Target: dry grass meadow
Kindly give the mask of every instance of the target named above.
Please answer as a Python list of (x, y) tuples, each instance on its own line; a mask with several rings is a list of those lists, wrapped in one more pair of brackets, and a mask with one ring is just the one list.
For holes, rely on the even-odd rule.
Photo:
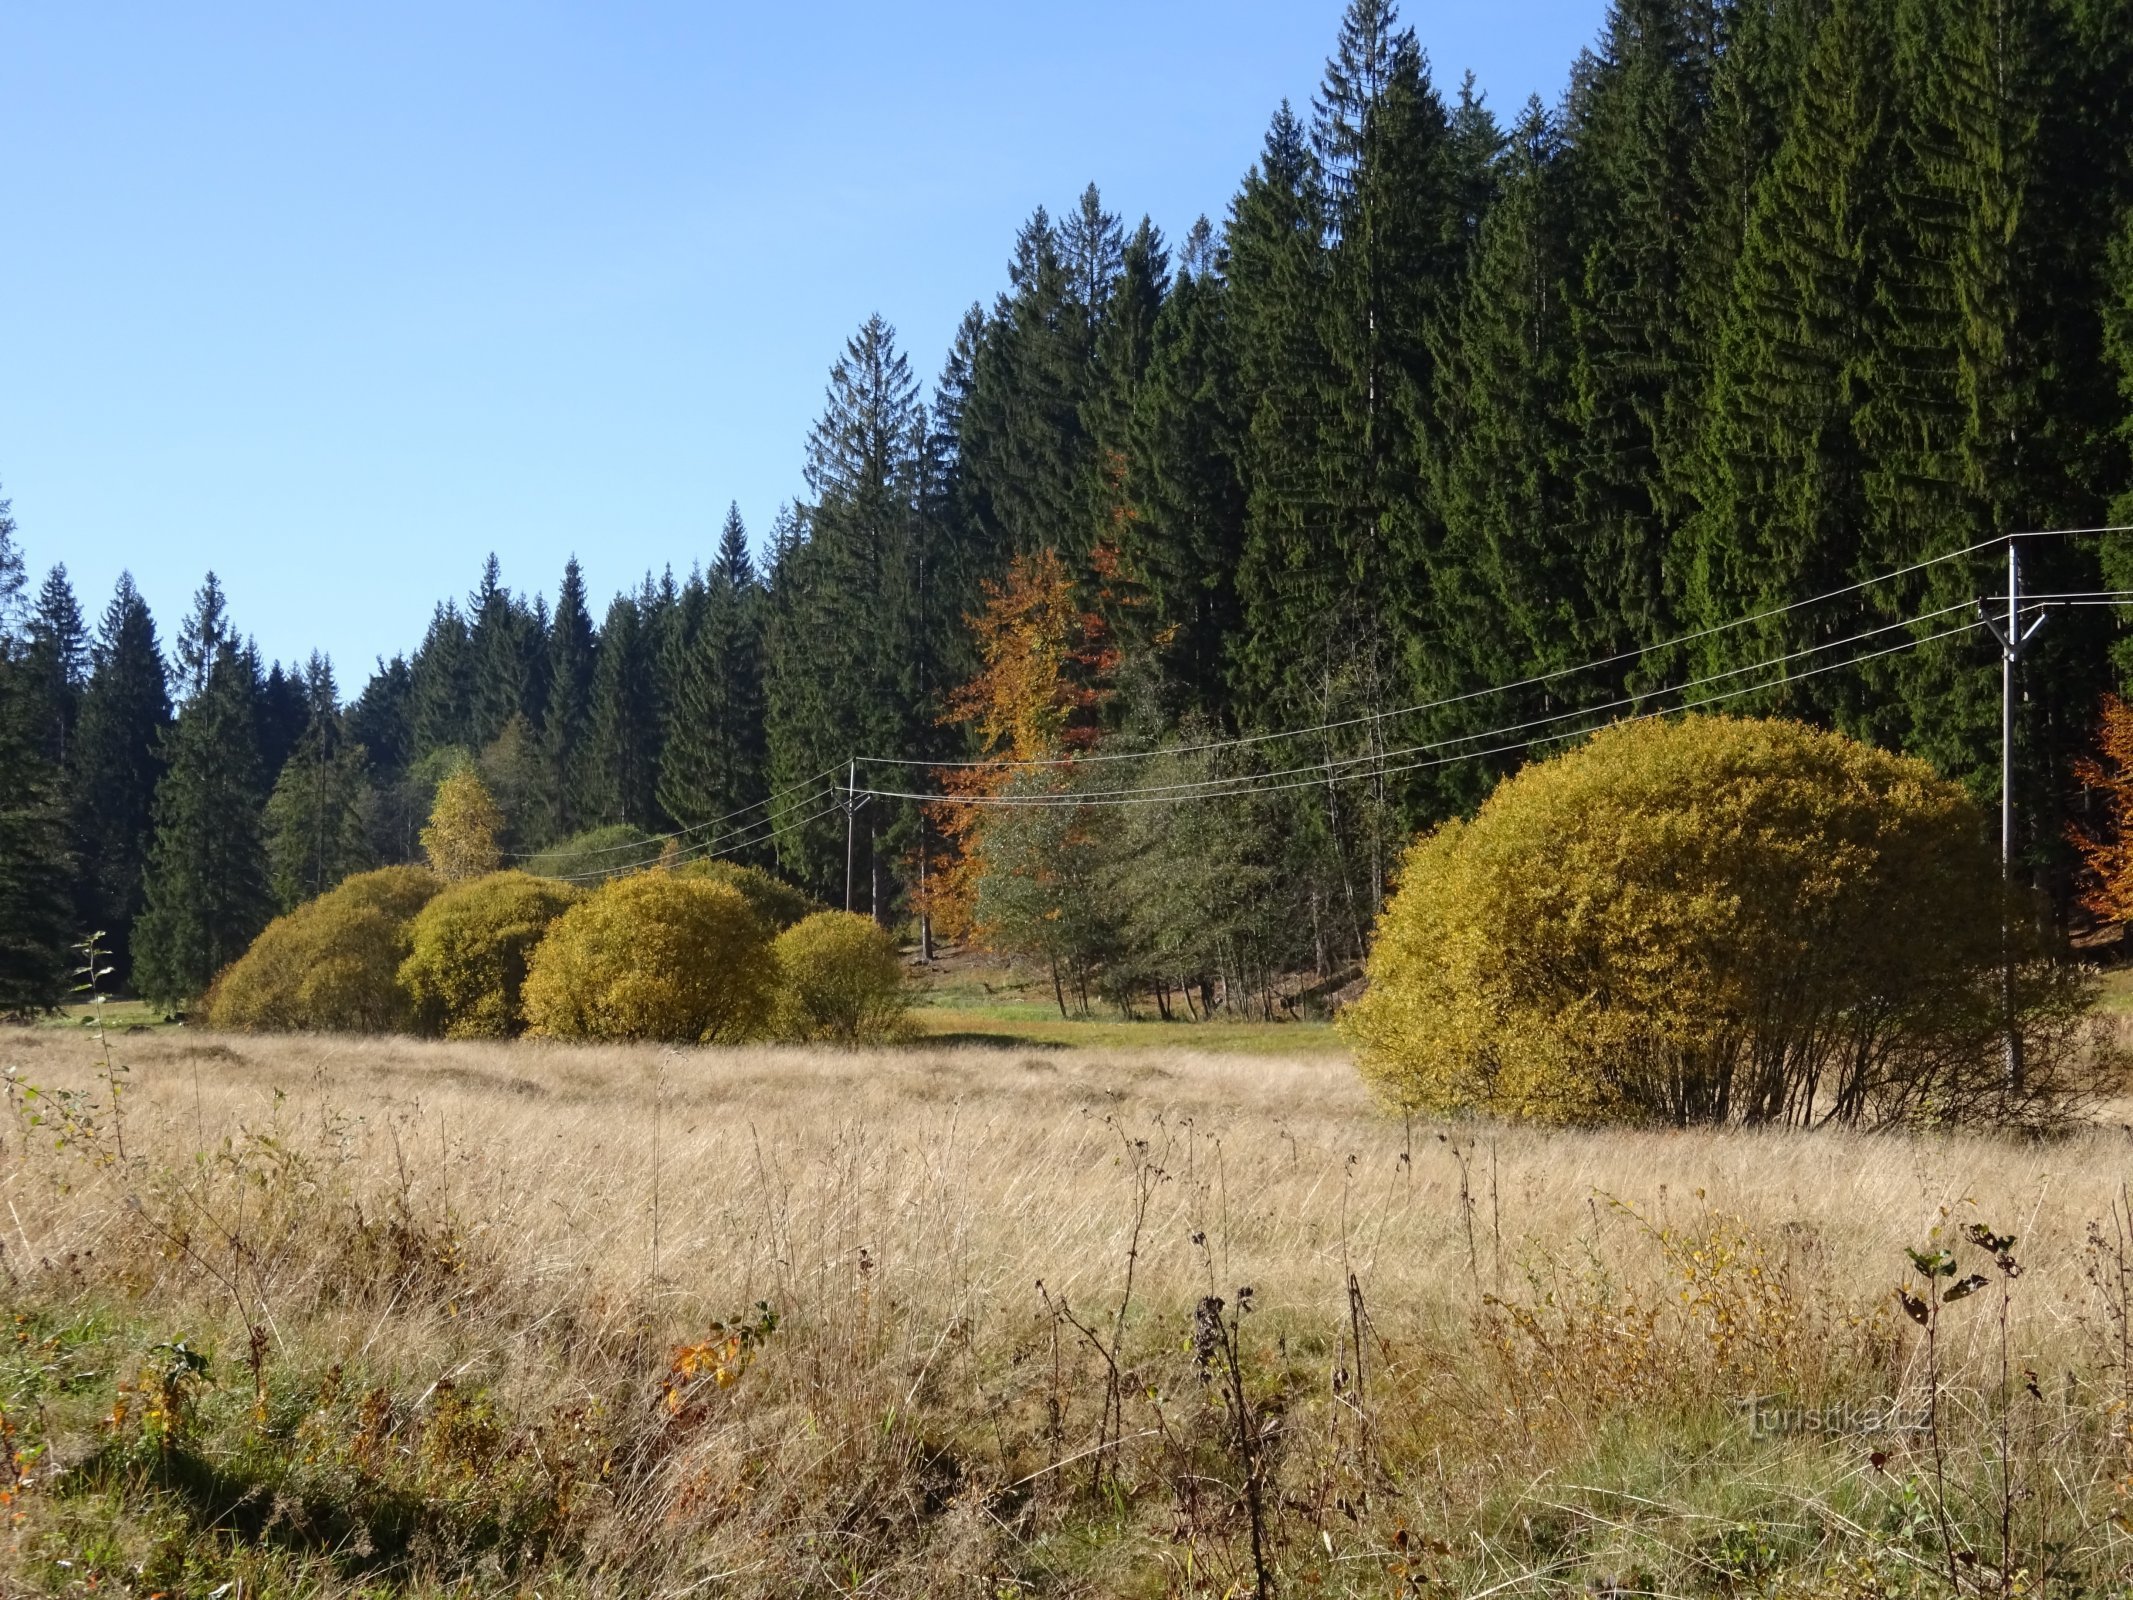
[[(2125, 1593), (2132, 1578), (2127, 1130), (2113, 1123), (2066, 1142), (1414, 1127), (1379, 1113), (1337, 1056), (935, 1047), (853, 1054), (144, 1035), (114, 1037), (120, 1115), (94, 1044), (77, 1029), (0, 1033), (11, 1082), (0, 1190), (9, 1335), (0, 1357), (6, 1533), (0, 1593), (152, 1595), (1317, 1595)], [(1926, 1290), (1904, 1251), (1946, 1245), (1985, 1286), (1915, 1327), (1894, 1292)], [(2016, 1237), (2017, 1279), (1957, 1234), (1973, 1222)]]

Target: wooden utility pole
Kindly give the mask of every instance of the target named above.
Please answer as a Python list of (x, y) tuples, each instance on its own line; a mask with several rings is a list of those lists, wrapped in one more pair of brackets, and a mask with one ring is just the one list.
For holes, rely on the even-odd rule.
[(857, 799), (856, 794), (856, 757), (849, 762), (845, 807), (847, 814), (847, 854), (844, 908), (849, 913), (853, 908), (853, 881), (855, 864)]
[(2040, 609), (2025, 629), (2020, 620), (2019, 541), (2010, 537), (2007, 550), (2007, 584), (2004, 619), (1996, 620), (1984, 599), (1978, 601), (1979, 614), (2000, 645), (2002, 661), (2002, 695), (2001, 850), (2004, 891), (2002, 925), (2006, 1084), (2010, 1091), (2020, 1092), (2023, 1076), (2022, 1044), (2016, 1017), (2012, 930), (2008, 919), (2012, 913), (2014, 818), (2014, 730), (2015, 672), (2028, 643), (2045, 621), (2047, 613)]

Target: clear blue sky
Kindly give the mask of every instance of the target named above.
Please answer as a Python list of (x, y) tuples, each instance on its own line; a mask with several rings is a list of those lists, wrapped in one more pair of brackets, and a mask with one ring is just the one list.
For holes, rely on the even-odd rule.
[[(1307, 103), (1338, 24), (1339, 0), (1083, 0), (1077, 4), (586, 4), (136, 5), (17, 1), (0, 17), (0, 493), (11, 496), (34, 578), (64, 560), (93, 619), (122, 567), (134, 571), (168, 640), (203, 571), (219, 571), (240, 625), (275, 659), (326, 649), (352, 694), (377, 655), (413, 647), (437, 598), (467, 591), (492, 548), (514, 588), (548, 591), (575, 550), (598, 604), (647, 569), (707, 554), (730, 499), (760, 539), (778, 505), (798, 492), (802, 443), (841, 341), (878, 308), (930, 385), (961, 310), (998, 292), (1015, 227), (1039, 202), (1062, 210), (1092, 178), (1129, 221), (1145, 211), (1175, 240), (1202, 210), (1218, 221), (1281, 98)], [(1602, 0), (1475, 0), (1408, 11), (1447, 93), (1470, 66), (1501, 117), (1536, 91), (1552, 102), (1602, 21)]]

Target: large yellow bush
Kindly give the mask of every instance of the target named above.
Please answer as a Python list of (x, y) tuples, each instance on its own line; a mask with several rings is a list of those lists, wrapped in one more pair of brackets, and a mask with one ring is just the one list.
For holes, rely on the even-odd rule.
[(698, 858), (675, 868), (676, 875), (724, 884), (739, 891), (768, 932), (777, 933), (826, 908), (812, 896), (763, 869), (729, 860)]
[(357, 875), (269, 924), (239, 960), (222, 974), (206, 999), (207, 1020), (213, 1028), (246, 1031), (382, 1032), (403, 1030), (413, 1025), (412, 999), (398, 981), (398, 971), (410, 947), (410, 923), (443, 886), (433, 874), (419, 867), (398, 866)]
[(1704, 717), (1624, 725), (1505, 781), (1471, 821), (1447, 824), (1412, 847), (1368, 961), (1369, 992), (1343, 1017), (1364, 1074), (1390, 1102), (1439, 1111), (1478, 1110), (1549, 1121), (1888, 1122), (1914, 1118), (2036, 1114), (2072, 1088), (2081, 979), (2044, 961), (2025, 939), (2019, 1004), (2030, 1047), (2023, 1105), (2002, 1096), (2001, 889), (1979, 814), (1961, 789), (1917, 762), (1791, 722)]
[(536, 1034), (560, 1038), (638, 1039), (714, 1043), (733, 1042), (758, 1036), (767, 1024), (774, 994), (774, 969), (764, 927), (740, 891), (727, 885), (655, 870), (609, 881), (560, 918), (535, 953), (525, 989), (526, 1016)]
[(526, 1026), (520, 998), (531, 954), (556, 919), (580, 897), (569, 885), (519, 872), (506, 870), (450, 885), (414, 921), (411, 950), (401, 970), (402, 981), (413, 998), (422, 1027), (454, 1038), (515, 1036)]
[(805, 1042), (824, 1041), (847, 1045), (892, 1038), (902, 1031), (906, 1022), (904, 971), (894, 939), (869, 918), (843, 911), (823, 911), (808, 917), (778, 935), (773, 945), (779, 985), (775, 1027), (780, 1036)]

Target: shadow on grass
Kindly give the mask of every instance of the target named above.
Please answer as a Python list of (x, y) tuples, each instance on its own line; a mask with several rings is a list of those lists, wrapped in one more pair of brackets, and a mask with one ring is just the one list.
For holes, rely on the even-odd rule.
[(1013, 1033), (965, 1030), (924, 1035), (908, 1042), (914, 1048), (971, 1047), (999, 1050), (1032, 1050), (1063, 1051), (1074, 1047), (1064, 1041), (1041, 1039)]

